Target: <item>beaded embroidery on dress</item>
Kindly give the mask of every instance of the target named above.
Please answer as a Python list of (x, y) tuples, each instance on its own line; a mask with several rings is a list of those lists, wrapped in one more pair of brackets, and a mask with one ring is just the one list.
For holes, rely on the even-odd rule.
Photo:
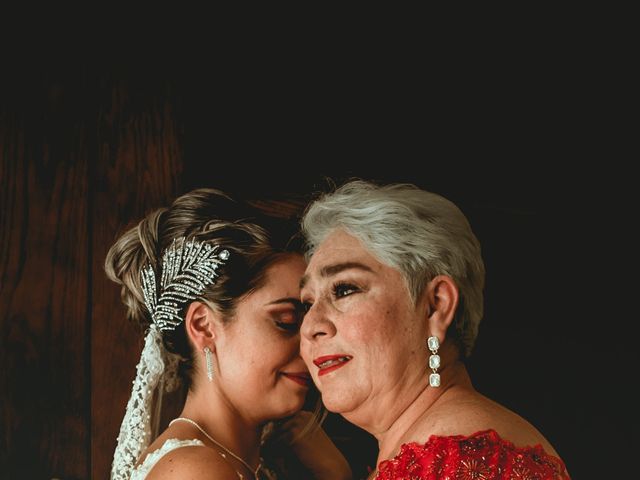
[(439, 480), (451, 479), (462, 480), (571, 480), (562, 460), (546, 453), (540, 445), (532, 447), (517, 447), (512, 443), (503, 439), (493, 430), (486, 430), (467, 436), (431, 436), (427, 443), (419, 444), (415, 442), (403, 444), (398, 455), (392, 459), (381, 462), (375, 480), (396, 480), (400, 479)]
[(148, 454), (143, 463), (137, 466), (133, 471), (129, 480), (144, 480), (151, 470), (163, 456), (172, 451), (179, 448), (191, 446), (205, 446), (203, 442), (197, 439), (191, 440), (181, 440), (173, 438), (165, 441), (163, 445), (158, 449)]

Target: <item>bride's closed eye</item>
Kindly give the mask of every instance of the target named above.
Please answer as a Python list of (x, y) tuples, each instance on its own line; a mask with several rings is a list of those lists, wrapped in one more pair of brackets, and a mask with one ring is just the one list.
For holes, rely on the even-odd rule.
[(285, 312), (281, 312), (274, 316), (274, 322), (278, 328), (288, 332), (298, 332), (299, 330), (302, 318), (302, 308)]

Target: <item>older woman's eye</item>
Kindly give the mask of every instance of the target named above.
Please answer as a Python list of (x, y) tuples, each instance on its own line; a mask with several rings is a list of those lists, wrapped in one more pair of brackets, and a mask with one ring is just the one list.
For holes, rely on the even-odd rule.
[(308, 301), (303, 301), (301, 305), (301, 308), (302, 316), (306, 315), (313, 305), (313, 303)]
[(341, 298), (350, 295), (359, 291), (358, 287), (350, 284), (344, 283), (339, 283), (333, 286), (333, 295), (337, 298)]

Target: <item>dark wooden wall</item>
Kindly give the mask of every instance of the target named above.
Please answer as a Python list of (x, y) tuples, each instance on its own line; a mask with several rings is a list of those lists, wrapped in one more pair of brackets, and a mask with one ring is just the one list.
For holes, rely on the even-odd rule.
[(180, 138), (169, 96), (133, 95), (129, 86), (116, 85), (110, 88), (111, 101), (101, 107), (97, 118), (96, 161), (92, 170), (91, 237), (92, 269), (90, 273), (92, 298), (91, 347), (91, 478), (106, 478), (111, 465), (111, 458), (123, 413), (130, 394), (130, 388), (142, 346), (142, 337), (124, 316), (119, 304), (119, 292), (104, 274), (103, 262), (116, 234), (151, 210), (167, 204), (178, 193), (181, 180), (182, 162)]
[[(339, 179), (355, 175), (382, 180), (413, 182), (451, 198), (464, 209), (481, 240), (488, 268), (487, 308), (471, 369), (477, 388), (532, 420), (559, 450), (575, 477), (607, 469), (586, 464), (584, 457), (600, 458), (592, 438), (617, 438), (630, 446), (631, 424), (613, 419), (595, 378), (622, 383), (624, 375), (595, 360), (604, 353), (612, 364), (637, 362), (637, 351), (623, 344), (604, 350), (590, 346), (604, 317), (602, 297), (587, 294), (586, 278), (598, 279), (587, 242), (594, 233), (575, 226), (589, 215), (605, 218), (604, 210), (585, 206), (583, 191), (574, 190), (576, 175), (560, 176), (557, 168), (535, 162), (552, 149), (539, 144), (538, 129), (507, 119), (470, 134), (471, 129), (447, 134), (441, 154), (425, 138), (419, 115), (403, 121), (397, 112), (377, 117), (372, 107), (362, 111), (351, 101), (329, 107), (335, 114), (309, 124), (323, 100), (308, 99), (307, 108), (287, 108), (266, 89), (229, 92), (183, 72), (163, 77), (157, 69), (143, 75), (120, 70), (57, 68), (1, 79), (0, 121), (0, 478), (107, 479), (113, 450), (141, 348), (141, 337), (125, 319), (117, 288), (106, 279), (102, 266), (108, 248), (121, 231), (153, 208), (164, 205), (177, 194), (199, 186), (212, 186), (250, 197), (276, 211), (288, 211), (307, 192), (322, 187), (324, 174)], [(328, 428), (353, 461), (362, 463), (371, 453), (369, 439), (332, 416)], [(615, 411), (632, 411), (630, 395), (618, 398)], [(352, 127), (369, 115), (376, 118), (358, 132)], [(272, 114), (284, 111), (291, 118), (285, 123)], [(506, 160), (499, 168), (488, 168), (494, 158)], [(476, 127), (487, 120), (476, 116)], [(472, 158), (475, 167), (461, 162)]]
[[(51, 75), (5, 86), (0, 122), (1, 240), (0, 274), (1, 396), (0, 478), (58, 478), (65, 479), (107, 478), (116, 440), (142, 346), (142, 335), (125, 317), (118, 288), (107, 279), (102, 266), (108, 249), (118, 235), (152, 209), (165, 205), (190, 186), (184, 177), (183, 127), (180, 115), (181, 96), (171, 89), (174, 83), (90, 75), (85, 71), (71, 77)], [(246, 193), (257, 206), (272, 214), (290, 216), (304, 205), (296, 196), (270, 198), (257, 190)], [(244, 190), (228, 179), (239, 172), (222, 167), (213, 186), (230, 190)], [(179, 397), (173, 397), (165, 413), (177, 410)], [(352, 437), (344, 437), (341, 444), (353, 449)], [(365, 456), (354, 450), (352, 459), (371, 457), (375, 452)], [(350, 432), (342, 425), (341, 434)]]
[(47, 109), (38, 108), (29, 112), (3, 111), (0, 128), (1, 232), (0, 302), (2, 313), (1, 389), (2, 403), (0, 454), (3, 478), (48, 478), (56, 473), (73, 478), (88, 478), (89, 472), (91, 375), (90, 368), (91, 257), (90, 204), (90, 164), (89, 151), (91, 131), (74, 109), (78, 105), (73, 101), (71, 111), (64, 100), (65, 90), (53, 87), (35, 92), (32, 106), (41, 102)]
[(0, 290), (2, 318), (2, 435), (0, 446), (2, 478), (48, 478), (79, 479), (107, 477), (122, 414), (140, 350), (138, 333), (124, 318), (117, 289), (106, 279), (102, 266), (108, 247), (123, 228), (151, 209), (162, 205), (174, 198), (181, 180), (180, 138), (169, 97), (148, 90), (141, 94), (131, 85), (116, 80), (96, 82), (80, 75), (72, 79), (56, 77), (32, 79), (28, 89), (15, 83), (2, 112), (0, 128), (0, 171), (2, 200)]

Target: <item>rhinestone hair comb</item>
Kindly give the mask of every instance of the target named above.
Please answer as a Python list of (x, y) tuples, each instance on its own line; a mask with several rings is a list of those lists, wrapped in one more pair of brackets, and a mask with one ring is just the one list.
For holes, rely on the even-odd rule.
[(150, 264), (145, 265), (141, 271), (142, 288), (145, 304), (151, 315), (153, 323), (162, 331), (173, 331), (183, 320), (179, 313), (188, 301), (197, 299), (204, 291), (206, 287), (214, 283), (218, 276), (218, 267), (226, 262), (230, 255), (228, 250), (203, 242), (191, 240), (187, 241), (182, 237), (174, 240), (163, 256), (159, 289), (156, 280), (156, 273)]

